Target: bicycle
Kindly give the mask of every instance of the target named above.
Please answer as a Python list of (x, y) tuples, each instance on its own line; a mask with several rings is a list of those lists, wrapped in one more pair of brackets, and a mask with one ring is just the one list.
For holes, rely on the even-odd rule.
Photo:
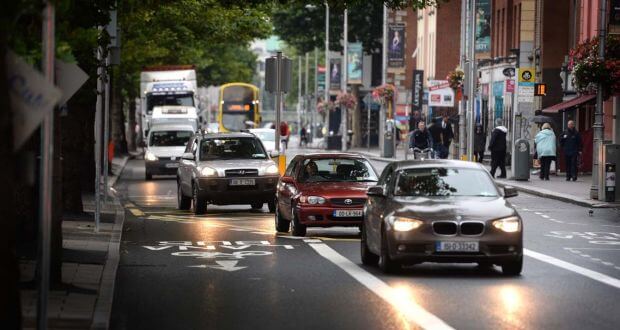
[(405, 160), (407, 160), (410, 152), (413, 156), (413, 160), (435, 159), (435, 153), (433, 149), (431, 148), (420, 149), (420, 148), (415, 147), (413, 148), (409, 148), (405, 150)]

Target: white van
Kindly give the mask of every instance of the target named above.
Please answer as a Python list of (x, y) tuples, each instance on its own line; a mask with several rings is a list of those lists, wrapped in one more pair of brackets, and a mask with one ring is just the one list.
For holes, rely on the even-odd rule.
[(151, 121), (151, 126), (162, 125), (190, 125), (196, 132), (199, 127), (199, 118), (197, 114), (197, 110), (195, 107), (187, 106), (155, 106), (153, 110)]
[(151, 180), (153, 175), (172, 175), (176, 174), (180, 159), (190, 138), (196, 133), (192, 125), (181, 125), (177, 124), (169, 125), (159, 124), (161, 125), (154, 125), (149, 132), (146, 145), (145, 156), (145, 176), (146, 180)]

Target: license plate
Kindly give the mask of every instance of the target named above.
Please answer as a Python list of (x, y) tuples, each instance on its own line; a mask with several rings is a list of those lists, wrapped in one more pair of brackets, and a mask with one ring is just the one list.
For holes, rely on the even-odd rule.
[(233, 186), (244, 186), (255, 185), (255, 179), (231, 179), (230, 181), (230, 185)]
[(362, 217), (363, 215), (363, 210), (334, 210), (333, 212), (333, 216), (336, 217)]
[(179, 166), (179, 164), (177, 163), (168, 163), (164, 166), (167, 168), (178, 168)]
[(436, 251), (439, 252), (479, 252), (479, 242), (452, 242), (440, 241), (436, 243)]

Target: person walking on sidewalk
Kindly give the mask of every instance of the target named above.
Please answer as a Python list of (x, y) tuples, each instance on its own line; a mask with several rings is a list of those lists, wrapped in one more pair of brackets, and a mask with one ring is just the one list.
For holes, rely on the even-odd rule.
[(507, 145), (506, 147), (506, 137), (508, 130), (505, 126), (501, 125), (501, 119), (496, 121), (497, 125), (492, 132), (490, 141), (489, 145), (489, 149), (491, 152), (491, 169), (490, 173), (493, 178), (495, 178), (495, 174), (498, 167), (500, 168), (501, 172), (499, 178), (506, 178), (506, 170), (505, 166)]
[(449, 148), (454, 137), (454, 134), (451, 123), (449, 121), (449, 115), (444, 115), (441, 122), (441, 137), (443, 146), (442, 151), (440, 158), (444, 159), (448, 158), (449, 154)]
[(428, 147), (432, 147), (436, 155), (441, 158), (443, 154), (443, 150), (444, 146), (442, 138), (442, 128), (441, 119), (435, 122), (431, 122), (428, 128), (429, 133), (432, 141), (432, 145)]
[(551, 162), (555, 160), (556, 154), (556, 137), (549, 123), (544, 123), (540, 132), (535, 136), (536, 152), (541, 162), (541, 167), (540, 176), (539, 176), (541, 180), (549, 180), (549, 175)]
[(562, 135), (560, 139), (560, 145), (562, 148), (564, 155), (566, 170), (566, 180), (569, 181), (571, 180), (576, 181), (577, 179), (577, 162), (578, 157), (581, 153), (582, 143), (580, 133), (576, 130), (574, 121), (570, 120), (567, 124), (568, 128)]
[(483, 130), (481, 124), (477, 124), (475, 129), (474, 142), (474, 154), (476, 158), (477, 162), (482, 163), (483, 161), (486, 143), (486, 135)]

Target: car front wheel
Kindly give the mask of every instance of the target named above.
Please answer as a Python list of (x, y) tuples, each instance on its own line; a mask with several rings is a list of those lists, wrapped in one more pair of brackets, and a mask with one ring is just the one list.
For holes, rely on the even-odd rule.
[(263, 203), (252, 203), (251, 205), (252, 209), (262, 209), (263, 207)]
[(181, 210), (189, 210), (191, 206), (191, 203), (192, 199), (184, 195), (182, 191), (181, 185), (179, 182), (177, 185), (177, 195), (178, 209)]
[(367, 235), (363, 226), (362, 225), (360, 229), (361, 233), (360, 250), (362, 263), (365, 265), (374, 266), (379, 262), (379, 256), (371, 252), (368, 247), (367, 240)]
[(196, 215), (200, 215), (206, 213), (207, 209), (206, 199), (200, 197), (198, 190), (197, 184), (193, 184), (193, 198), (192, 202), (193, 210)]
[(283, 218), (280, 214), (279, 210), (276, 207), (275, 214), (275, 227), (277, 232), (279, 232), (284, 233), (289, 231), (290, 225), (290, 221), (283, 219)]
[(400, 269), (400, 264), (390, 258), (389, 251), (387, 240), (387, 235), (383, 229), (381, 240), (381, 252), (378, 263), (379, 263), (379, 267), (385, 274), (394, 273)]
[(521, 256), (513, 260), (502, 264), (502, 271), (504, 275), (511, 276), (517, 276), (521, 274), (523, 267), (523, 257)]
[(306, 231), (306, 226), (300, 223), (298, 218), (295, 213), (294, 209), (290, 212), (292, 212), (292, 219), (291, 223), (292, 229), (292, 233), (294, 236), (298, 236), (302, 237), (306, 235), (307, 229)]
[(276, 210), (276, 205), (275, 201), (273, 201), (266, 203), (268, 204), (268, 208), (270, 213), (274, 213)]

